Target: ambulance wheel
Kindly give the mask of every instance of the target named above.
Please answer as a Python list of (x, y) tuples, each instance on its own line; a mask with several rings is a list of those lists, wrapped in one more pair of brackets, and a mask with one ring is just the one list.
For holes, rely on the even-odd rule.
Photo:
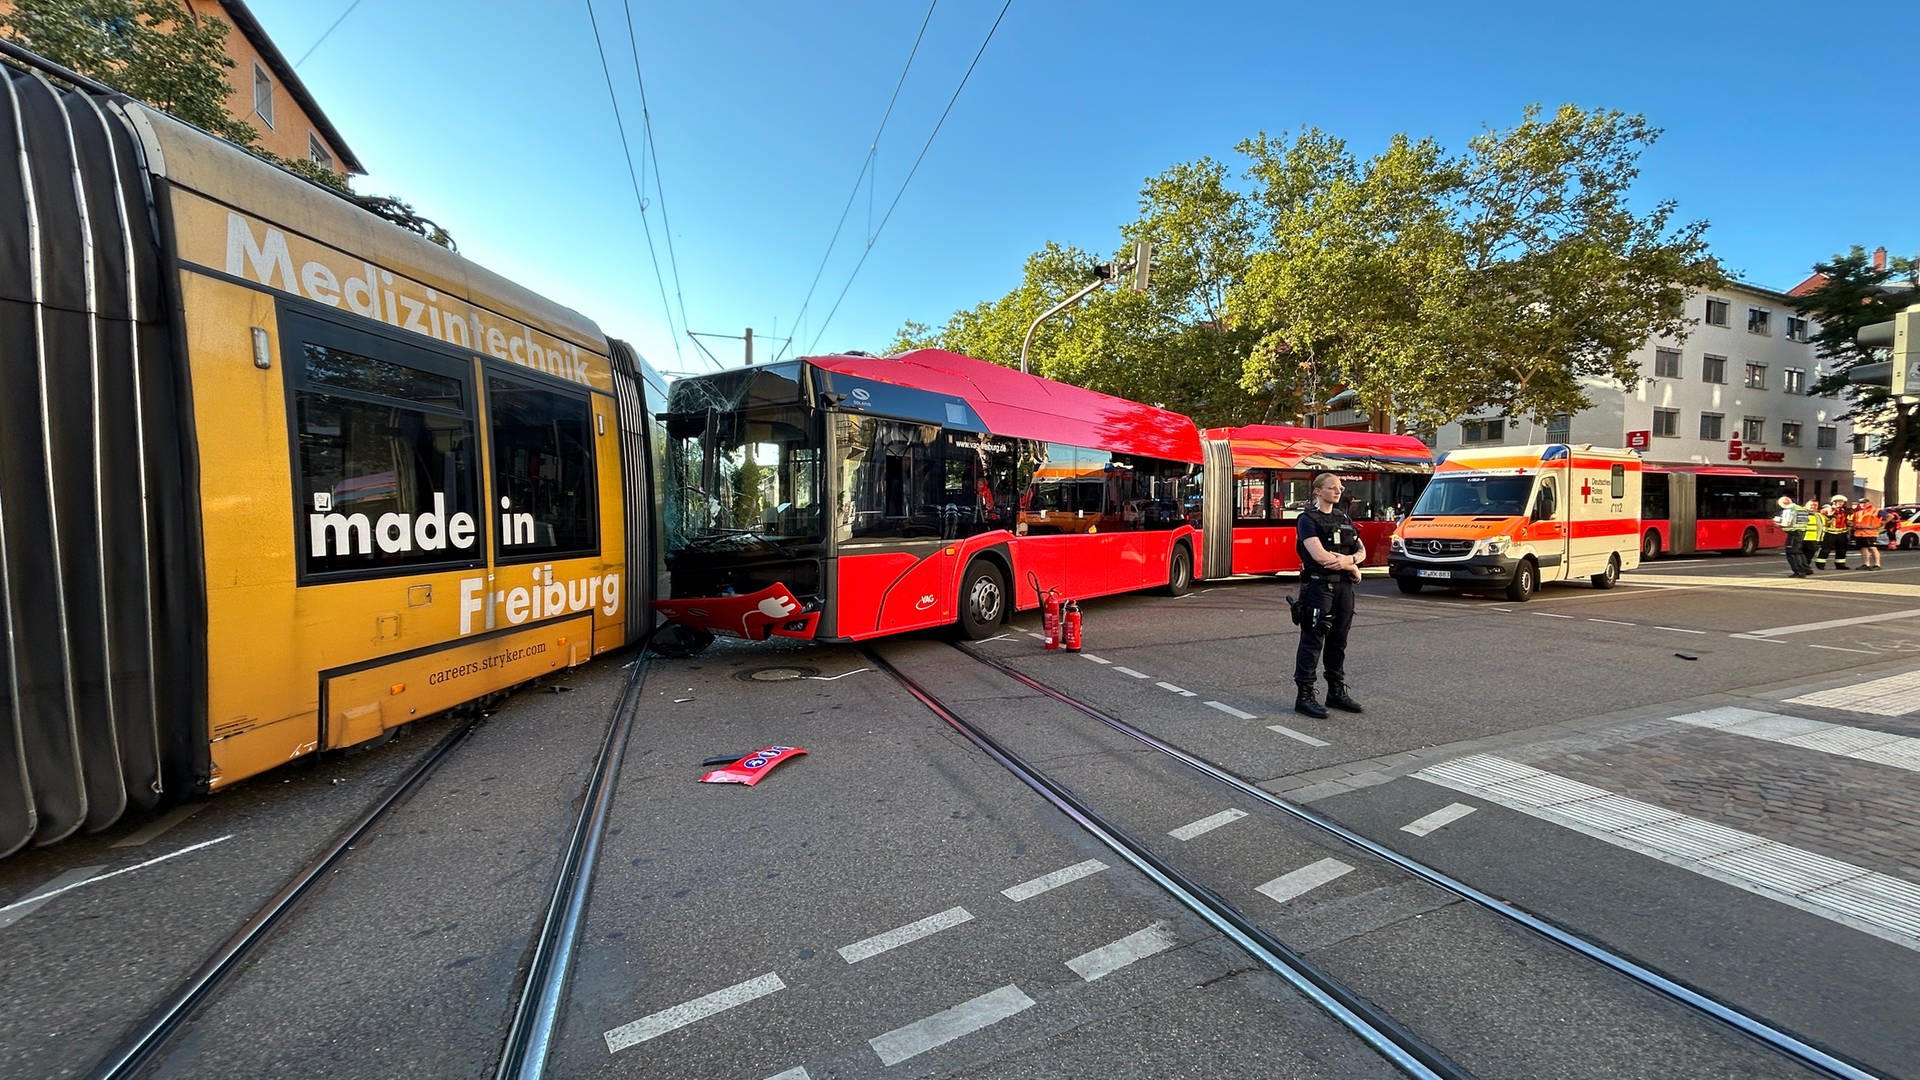
[(1759, 539), (1755, 530), (1749, 528), (1743, 535), (1739, 552), (1743, 556), (1753, 556), (1759, 551)]
[(1910, 533), (1900, 538), (1899, 547), (1902, 550), (1912, 550), (1920, 546), (1920, 534)]
[(1661, 551), (1661, 545), (1658, 533), (1652, 530), (1648, 530), (1644, 537), (1642, 549), (1642, 561), (1650, 561), (1658, 558)]
[(1592, 575), (1591, 580), (1594, 588), (1602, 590), (1613, 588), (1618, 583), (1620, 572), (1619, 556), (1615, 554), (1609, 556), (1608, 565), (1603, 573)]
[(1191, 591), (1193, 583), (1193, 566), (1191, 550), (1185, 543), (1175, 544), (1171, 554), (1168, 583), (1165, 589), (1167, 595), (1176, 597), (1184, 595)]
[(962, 579), (960, 592), (958, 626), (963, 636), (971, 640), (981, 640), (997, 634), (1005, 618), (1007, 593), (1004, 577), (996, 564), (981, 558), (970, 564)]
[(1422, 591), (1423, 582), (1415, 578), (1402, 577), (1395, 579), (1396, 584), (1402, 594), (1416, 594)]
[(1538, 585), (1537, 568), (1531, 560), (1523, 560), (1519, 565), (1505, 591), (1509, 600), (1516, 602), (1525, 602), (1531, 598)]

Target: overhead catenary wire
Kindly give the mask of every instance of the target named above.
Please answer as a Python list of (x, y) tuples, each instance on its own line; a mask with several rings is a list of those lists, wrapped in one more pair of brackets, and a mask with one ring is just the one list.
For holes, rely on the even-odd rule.
[(942, 113), (932, 130), (884, 215), (869, 237), (860, 258), (849, 275), (848, 280), (820, 327), (808, 349), (809, 353), (814, 350), (858, 275), (866, 260), (936, 138), (1010, 7), (1013, 0), (1006, 0)]
[(654, 138), (644, 81), (641, 70), (629, 0), (623, 0), (623, 11), (627, 21), (631, 54), (642, 105), (643, 128), (646, 140), (647, 156), (652, 159), (654, 188), (658, 196), (661, 217), (669, 255), (669, 266), (675, 282), (674, 295), (679, 309), (681, 326), (690, 334), (691, 330), (684, 303), (684, 295), (678, 270), (673, 238), (657, 148)]
[(596, 46), (606, 80), (622, 147), (640, 216), (663, 307), (663, 313), (666, 317), (678, 367), (685, 367), (679, 341), (680, 331), (674, 324), (673, 310), (667, 299), (664, 278), (661, 272), (646, 210), (646, 203), (635, 167), (630, 143), (625, 133), (615, 90), (591, 0), (587, 0), (586, 6)]
[[(932, 0), (874, 136), (850, 191), (846, 202), (795, 320), (795, 327), (799, 326), (804, 319), (812, 298), (863, 182), (874, 165), (878, 146), (938, 3)], [(784, 346), (777, 358), (785, 352)]]
[(320, 36), (292, 66), (296, 69), (302, 65), (346, 18), (357, 8), (361, 0), (353, 0), (346, 8)]

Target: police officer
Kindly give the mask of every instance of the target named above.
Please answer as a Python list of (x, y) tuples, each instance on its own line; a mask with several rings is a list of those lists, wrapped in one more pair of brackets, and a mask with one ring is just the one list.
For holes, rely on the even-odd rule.
[[(1340, 477), (1322, 472), (1312, 482), (1312, 505), (1296, 519), (1296, 549), (1302, 566), (1299, 602), (1301, 633), (1296, 659), (1295, 676), (1297, 687), (1295, 711), (1314, 718), (1326, 718), (1327, 706), (1359, 714), (1363, 707), (1349, 695), (1344, 680), (1344, 658), (1354, 606), (1353, 584), (1360, 580), (1365, 551), (1354, 524), (1347, 514), (1336, 508), (1345, 491)], [(1314, 688), (1316, 668), (1321, 664), (1323, 648), (1328, 692), (1325, 707), (1317, 700)]]

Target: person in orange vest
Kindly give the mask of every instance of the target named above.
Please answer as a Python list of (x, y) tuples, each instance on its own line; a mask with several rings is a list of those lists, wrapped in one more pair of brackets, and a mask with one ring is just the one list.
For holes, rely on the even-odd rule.
[(1863, 570), (1880, 569), (1881, 559), (1878, 545), (1882, 529), (1882, 522), (1876, 509), (1870, 500), (1863, 499), (1850, 509), (1854, 546), (1860, 551)]
[(1814, 563), (1815, 568), (1825, 569), (1825, 560), (1830, 556), (1835, 570), (1848, 569), (1847, 552), (1851, 544), (1851, 534), (1846, 495), (1836, 494), (1831, 497), (1827, 508), (1822, 513), (1822, 548)]

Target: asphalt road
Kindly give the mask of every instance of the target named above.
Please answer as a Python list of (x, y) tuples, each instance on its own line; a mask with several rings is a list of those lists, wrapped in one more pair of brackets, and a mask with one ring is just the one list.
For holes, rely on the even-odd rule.
[[(1367, 713), (1317, 721), (1293, 713), (1285, 578), (1210, 583), (1181, 599), (1141, 595), (1086, 602), (1083, 653), (1043, 652), (1030, 614), (980, 649), (1232, 772), (1889, 1076), (1920, 1077), (1920, 721), (1920, 555), (1893, 553), (1885, 570), (1789, 579), (1779, 557), (1661, 559), (1609, 590), (1552, 585), (1525, 604), (1440, 592), (1404, 597), (1383, 577), (1363, 584), (1347, 674)], [(721, 643), (696, 659), (651, 662), (552, 1062), (559, 1076), (1395, 1076), (1378, 1056), (1026, 789), (847, 646)], [(567, 693), (519, 693), (458, 750), (445, 771), (355, 853), (181, 1039), (151, 1075), (481, 1076), (503, 1036), (539, 905), (630, 656), (572, 672)], [(1207, 874), (1228, 897), (1482, 1076), (1803, 1076), (1753, 1044), (1200, 782), (974, 663), (931, 635), (881, 643), (880, 650), (1022, 752)], [(0, 1075), (78, 1076), (447, 726), (433, 720), (386, 747), (265, 777), (169, 820), (129, 825), (0, 864)], [(704, 757), (782, 743), (807, 749), (754, 787), (696, 784)], [(1259, 887), (1330, 858), (1353, 868), (1281, 902)], [(1183, 840), (1168, 835), (1226, 811), (1241, 812)]]

